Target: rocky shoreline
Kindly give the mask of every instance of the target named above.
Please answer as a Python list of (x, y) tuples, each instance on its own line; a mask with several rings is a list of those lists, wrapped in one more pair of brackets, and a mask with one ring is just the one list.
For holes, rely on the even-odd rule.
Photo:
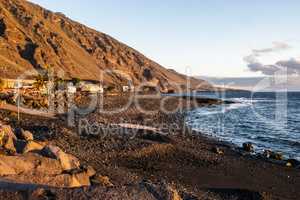
[[(101, 129), (100, 134), (90, 134), (81, 130), (77, 127), (70, 127), (66, 126), (67, 119), (63, 116), (53, 119), (21, 114), (21, 121), (17, 122), (13, 113), (0, 110), (0, 120), (14, 129), (19, 128), (30, 131), (36, 142), (51, 145), (60, 149), (68, 155), (72, 155), (80, 162), (79, 169), (83, 172), (82, 166), (89, 166), (94, 169), (96, 174), (102, 177), (105, 184), (90, 182), (91, 186), (74, 189), (68, 189), (64, 187), (36, 187), (31, 190), (8, 190), (2, 187), (0, 194), (7, 199), (24, 199), (23, 197), (35, 199), (66, 199), (111, 199), (217, 199), (297, 199), (300, 195), (298, 189), (300, 185), (299, 169), (292, 166), (288, 166), (272, 162), (268, 159), (264, 159), (250, 154), (245, 151), (238, 151), (225, 143), (219, 142), (188, 130), (184, 124), (184, 109), (191, 109), (195, 106), (203, 106), (220, 102), (215, 100), (199, 99), (192, 106), (188, 98), (181, 101), (181, 110), (167, 114), (160, 111), (158, 106), (164, 97), (157, 99), (142, 99), (140, 104), (144, 109), (154, 111), (149, 114), (140, 113), (135, 105), (130, 105), (127, 110), (113, 115), (105, 114), (100, 114), (96, 111), (84, 116), (76, 116), (76, 125), (83, 119), (92, 124), (100, 125), (107, 129)], [(128, 99), (126, 95), (116, 97), (105, 97), (104, 108), (109, 109), (125, 105)], [(175, 97), (167, 100), (165, 104), (167, 110), (173, 110), (180, 98)], [(174, 128), (169, 126), (162, 127), (161, 124), (178, 125)], [(107, 126), (112, 124), (123, 125), (118, 128)], [(143, 125), (136, 127), (128, 126), (128, 124)]]

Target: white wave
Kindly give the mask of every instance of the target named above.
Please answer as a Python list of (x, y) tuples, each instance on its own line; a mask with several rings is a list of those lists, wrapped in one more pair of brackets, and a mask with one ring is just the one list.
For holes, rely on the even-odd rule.
[(230, 100), (236, 102), (245, 103), (249, 103), (253, 104), (251, 103), (264, 102), (274, 102), (274, 100), (263, 98), (254, 98), (256, 99), (247, 98), (241, 97), (243, 98), (231, 98), (226, 100)]
[(232, 103), (234, 104), (224, 105), (217, 106), (213, 108), (204, 108), (198, 109), (198, 110), (193, 112), (193, 115), (196, 116), (203, 116), (219, 114), (223, 114), (231, 110), (243, 108), (241, 107), (248, 107), (252, 105), (253, 104), (245, 103)]
[(202, 115), (211, 115), (223, 113), (225, 112), (221, 110), (217, 111), (201, 111), (197, 114), (201, 116)]
[(234, 101), (234, 102), (245, 103), (252, 103), (260, 101), (260, 100), (255, 99), (254, 101), (254, 99), (240, 98), (230, 98), (232, 99), (228, 99)]
[(230, 104), (226, 109), (225, 107), (225, 111), (237, 109), (244, 107), (248, 107), (252, 105), (253, 104), (245, 103), (233, 103), (235, 104)]

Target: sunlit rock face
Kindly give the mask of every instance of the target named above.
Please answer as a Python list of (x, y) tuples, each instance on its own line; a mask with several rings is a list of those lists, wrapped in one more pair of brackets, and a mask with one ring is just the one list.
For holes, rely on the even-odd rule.
[[(61, 13), (54, 13), (26, 1), (16, 0), (0, 0), (0, 71), (1, 77), (10, 78), (15, 78), (25, 73), (35, 75), (48, 68), (52, 69), (64, 78), (77, 78), (91, 80), (99, 80), (103, 77), (105, 82), (114, 85), (121, 85), (128, 84), (128, 78), (122, 74), (130, 75), (130, 81), (135, 85), (148, 81), (155, 84), (163, 89), (174, 88), (174, 85), (186, 85), (186, 76), (180, 74), (172, 70), (166, 69), (157, 63), (151, 60), (132, 48), (103, 33), (94, 30), (76, 22), (71, 20)], [(191, 79), (191, 88), (199, 87), (205, 89), (211, 88), (211, 85), (204, 81)], [(102, 73), (106, 70), (115, 70), (111, 73)]]

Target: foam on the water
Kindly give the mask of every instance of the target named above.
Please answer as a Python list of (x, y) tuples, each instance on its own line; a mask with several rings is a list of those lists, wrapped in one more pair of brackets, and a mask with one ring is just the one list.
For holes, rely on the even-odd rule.
[[(276, 93), (261, 93), (251, 94), (240, 92), (232, 92), (227, 94), (224, 99), (233, 101), (237, 103), (223, 105), (203, 107), (190, 112), (186, 122), (191, 128), (211, 136), (215, 137), (220, 140), (228, 141), (240, 146), (245, 142), (252, 142), (259, 152), (268, 149), (281, 152), (287, 157), (300, 157), (300, 93), (288, 93), (288, 99), (276, 99)], [(287, 117), (279, 120), (275, 117), (278, 115), (278, 106), (286, 105), (287, 110), (279, 110), (279, 114), (287, 112)]]

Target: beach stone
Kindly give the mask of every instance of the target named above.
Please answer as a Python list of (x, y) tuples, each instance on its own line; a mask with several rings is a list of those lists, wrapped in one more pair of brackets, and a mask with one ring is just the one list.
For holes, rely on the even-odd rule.
[(91, 185), (90, 180), (90, 178), (88, 174), (84, 172), (81, 173), (73, 174), (72, 173), (70, 180), (69, 187), (73, 187), (71, 188), (78, 187), (89, 186)]
[(87, 170), (87, 174), (91, 177), (97, 174), (96, 173), (96, 172), (93, 167), (89, 166), (88, 166)]
[(2, 160), (0, 160), (0, 176), (14, 175), (17, 174), (17, 173), (14, 168), (9, 165)]
[(264, 150), (263, 155), (264, 157), (269, 159), (278, 160), (280, 161), (283, 160), (283, 155), (281, 153), (270, 151), (272, 150)]
[(270, 156), (272, 152), (273, 151), (268, 150), (264, 150), (263, 155), (265, 158), (270, 158)]
[(5, 176), (6, 179), (17, 183), (32, 184), (43, 185), (47, 186), (60, 187), (75, 187), (88, 186), (90, 185), (88, 173), (84, 172), (70, 175), (71, 174), (64, 174), (61, 165), (59, 161), (54, 159), (43, 157), (37, 154), (29, 153), (25, 155), (11, 156), (0, 156), (0, 176)]
[(251, 143), (243, 143), (243, 150), (247, 152), (253, 152), (254, 150), (253, 144)]
[(51, 145), (48, 145), (44, 147), (41, 152), (42, 155), (47, 157), (59, 160), (63, 169), (64, 170), (69, 171), (67, 170), (77, 169), (80, 167), (80, 163), (78, 159), (75, 157), (62, 151), (59, 147)]
[(270, 155), (269, 159), (270, 157), (270, 159), (279, 160), (283, 160), (283, 155), (281, 153), (275, 152), (271, 152)]
[(25, 155), (11, 156), (0, 156), (0, 176), (5, 176), (6, 179), (17, 183), (28, 184), (32, 184), (49, 186), (58, 187), (66, 187), (70, 188), (75, 187), (89, 186), (90, 182), (88, 173), (84, 172), (80, 172), (75, 174), (64, 174), (64, 172), (59, 161), (54, 159), (43, 157), (37, 154), (33, 153), (29, 153)]
[(110, 181), (109, 177), (100, 175), (95, 175), (95, 176), (91, 178), (91, 182), (94, 184), (103, 186), (108, 187), (112, 187), (113, 185)]
[(178, 191), (164, 181), (157, 184), (153, 184), (150, 182), (143, 182), (142, 184), (148, 191), (149, 192), (157, 199), (172, 200), (182, 200), (181, 196), (179, 195)]
[(178, 191), (171, 187), (168, 187), (167, 190), (168, 196), (168, 200), (182, 200), (182, 199), (179, 194)]
[(82, 169), (87, 173), (89, 177), (91, 177), (97, 174), (96, 173), (96, 172), (94, 168), (88, 165), (84, 165), (83, 167), (82, 165)]
[(48, 190), (44, 188), (38, 188), (36, 189), (29, 194), (30, 195), (29, 199), (36, 200), (45, 200), (56, 199), (56, 197), (55, 193), (54, 193), (50, 190)]
[(17, 150), (16, 150), (14, 142), (18, 139), (17, 138), (14, 133), (11, 127), (11, 126), (6, 125), (2, 125), (0, 128), (0, 145), (5, 148), (5, 149), (10, 151), (12, 153), (16, 153)]
[(300, 161), (299, 161), (295, 159), (288, 159), (287, 162), (287, 166), (290, 167), (296, 167), (300, 166)]
[(31, 171), (37, 173), (39, 173), (45, 175), (57, 175), (62, 174), (63, 170), (59, 161), (57, 160), (45, 157), (42, 157), (41, 155), (34, 153), (27, 153), (27, 154), (15, 156), (16, 158), (21, 159), (26, 162), (31, 164), (33, 166), (24, 170), (28, 172)]
[(68, 174), (49, 175), (47, 174), (41, 173), (34, 171), (30, 171), (30, 172), (14, 175), (6, 176), (5, 179), (8, 180), (12, 181), (16, 183), (20, 183), (26, 185), (39, 185), (58, 188), (74, 188), (81, 187), (90, 186), (88, 180), (87, 176), (77, 175), (76, 177), (72, 175)]
[(22, 130), (21, 133), (22, 138), (27, 141), (31, 141), (34, 140), (33, 134), (31, 132)]
[(41, 152), (42, 155), (53, 159), (58, 159), (58, 155), (60, 151), (63, 151), (60, 148), (52, 145), (48, 145), (44, 147)]
[(30, 171), (34, 169), (35, 168), (35, 164), (32, 159), (28, 158), (29, 157), (17, 156), (0, 156), (1, 163), (2, 162), (4, 162), (6, 167), (8, 167), (9, 171), (12, 171), (9, 169), (12, 169), (18, 174)]
[(37, 160), (39, 164), (35, 169), (36, 171), (46, 175), (57, 175), (62, 174), (63, 170), (61, 166), (59, 161), (53, 159), (42, 157), (37, 157)]
[(37, 142), (33, 141), (28, 141), (25, 146), (23, 150), (23, 153), (26, 153), (34, 151), (41, 151), (44, 147), (45, 146)]
[(9, 150), (9, 152), (14, 153), (18, 152), (17, 151), (17, 150), (15, 146), (15, 140), (13, 138), (9, 137), (5, 138), (7, 139), (3, 147), (7, 150)]
[(217, 154), (222, 155), (224, 154), (224, 151), (221, 149), (217, 147), (213, 147), (212, 150), (213, 152)]
[(17, 138), (12, 129), (11, 126), (7, 125), (1, 125), (0, 128), (0, 133), (1, 137), (3, 135), (7, 135), (8, 137), (12, 137), (11, 138), (16, 140)]

